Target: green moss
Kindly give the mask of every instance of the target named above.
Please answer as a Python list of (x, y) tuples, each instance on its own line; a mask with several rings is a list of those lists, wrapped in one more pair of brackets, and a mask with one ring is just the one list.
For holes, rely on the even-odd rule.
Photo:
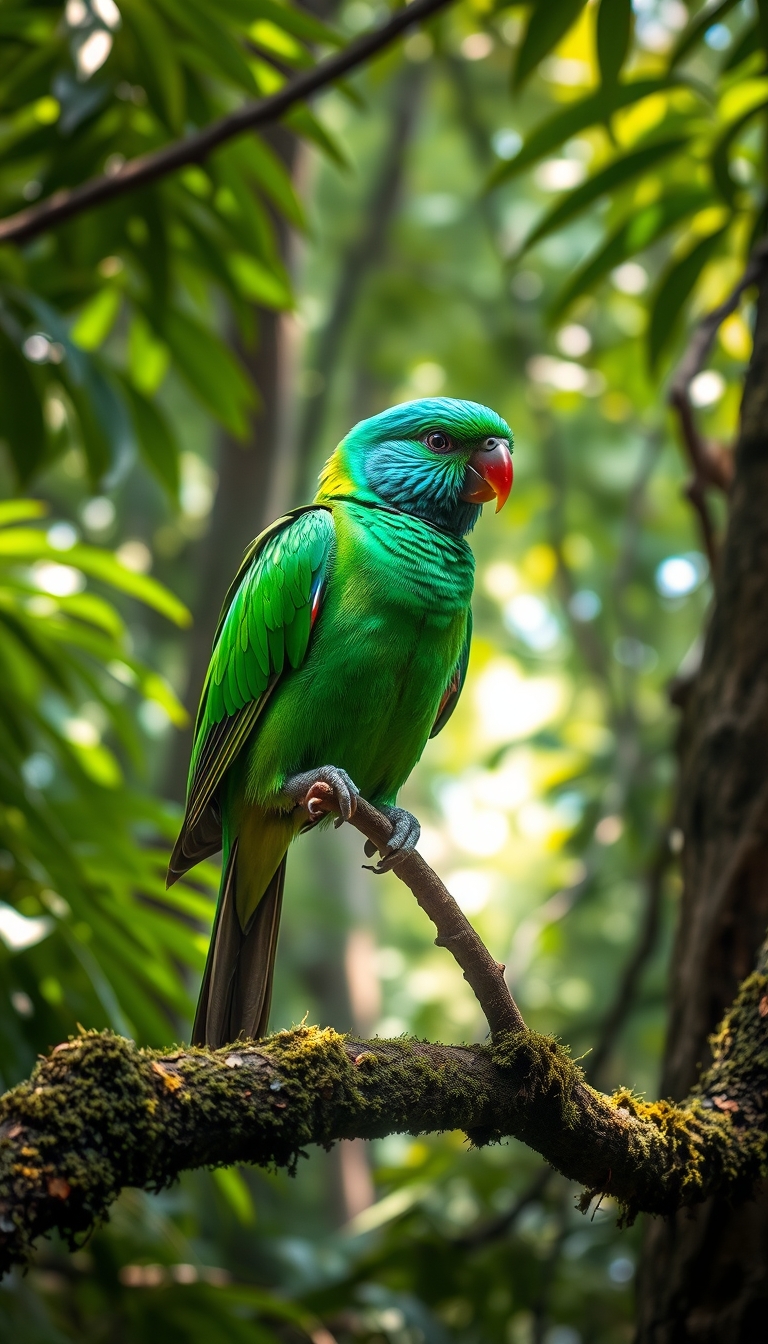
[(554, 1105), (559, 1122), (566, 1128), (571, 1128), (579, 1115), (574, 1100), (574, 1093), (577, 1087), (586, 1086), (583, 1072), (572, 1059), (568, 1050), (553, 1037), (527, 1030), (522, 1032), (499, 1035), (487, 1049), (490, 1056), (498, 1068), (512, 1071), (523, 1080), (519, 1093), (521, 1101), (526, 1102), (535, 1097)]

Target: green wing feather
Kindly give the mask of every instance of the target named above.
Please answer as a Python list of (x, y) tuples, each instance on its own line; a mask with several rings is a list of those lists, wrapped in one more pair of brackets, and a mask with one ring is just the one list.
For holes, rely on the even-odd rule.
[(196, 722), (185, 818), (169, 867), (170, 882), (221, 845), (221, 820), (215, 795), (221, 780), (248, 738), (277, 681), (287, 668), (299, 668), (307, 654), (312, 624), (313, 604), (323, 583), (334, 536), (332, 513), (328, 508), (309, 506), (280, 518), (251, 545), (224, 602)]
[(442, 698), (436, 719), (430, 734), (430, 738), (434, 737), (441, 731), (454, 711), (462, 690), (466, 677), (469, 659), (473, 626), (471, 610), (468, 613), (465, 640), (459, 660), (452, 674)]

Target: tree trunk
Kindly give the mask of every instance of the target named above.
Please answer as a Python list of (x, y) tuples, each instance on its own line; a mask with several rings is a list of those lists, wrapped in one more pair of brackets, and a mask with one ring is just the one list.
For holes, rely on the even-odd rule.
[[(758, 304), (753, 355), (746, 382), (727, 535), (716, 579), (714, 604), (699, 675), (686, 707), (682, 730), (680, 824), (684, 834), (682, 907), (673, 965), (670, 1026), (662, 1094), (683, 1097), (709, 1057), (708, 1040), (741, 978), (749, 971), (768, 924), (768, 277), (764, 270)], [(638, 1344), (762, 1344), (768, 1336), (768, 1189), (764, 1185), (750, 1204), (733, 1207), (719, 1198), (648, 1227), (639, 1282)]]

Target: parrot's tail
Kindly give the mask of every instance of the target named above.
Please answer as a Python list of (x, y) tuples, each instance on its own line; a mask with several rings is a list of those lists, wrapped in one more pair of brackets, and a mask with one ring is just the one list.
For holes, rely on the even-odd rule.
[(230, 853), (217, 910), (192, 1033), (192, 1044), (219, 1048), (241, 1037), (256, 1038), (266, 1034), (271, 1000), (274, 968), (285, 876), (286, 856), (282, 858), (244, 931), (241, 926), (235, 902), (238, 843), (236, 838)]

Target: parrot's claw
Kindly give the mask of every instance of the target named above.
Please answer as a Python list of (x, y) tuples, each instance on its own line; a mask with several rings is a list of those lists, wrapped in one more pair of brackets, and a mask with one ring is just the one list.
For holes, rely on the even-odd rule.
[(330, 812), (338, 811), (340, 821), (349, 821), (356, 809), (359, 790), (346, 772), (338, 767), (327, 765), (314, 770), (292, 776), (285, 781), (284, 790), (293, 801), (307, 812), (311, 821), (316, 821)]
[[(383, 855), (373, 872), (382, 873), (392, 870), (409, 854), (416, 848), (420, 835), (420, 824), (414, 815), (399, 807), (383, 805), (379, 810), (388, 818), (394, 828)], [(365, 847), (366, 856), (371, 857), (377, 852), (377, 847), (371, 841), (367, 841)]]

